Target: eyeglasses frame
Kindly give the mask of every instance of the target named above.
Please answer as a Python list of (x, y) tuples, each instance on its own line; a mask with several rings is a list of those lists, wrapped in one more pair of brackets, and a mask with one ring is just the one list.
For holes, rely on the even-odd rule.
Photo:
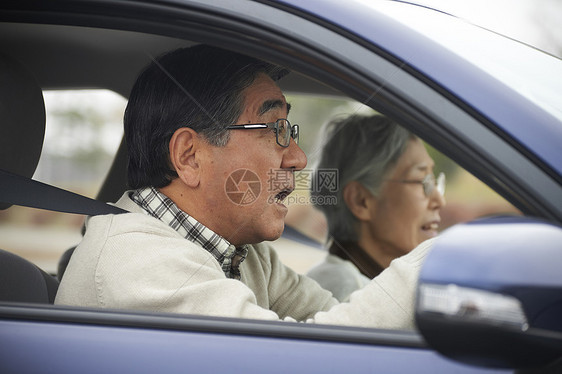
[(444, 172), (440, 172), (437, 178), (435, 178), (434, 174), (427, 174), (423, 180), (393, 180), (387, 179), (386, 181), (398, 183), (415, 184), (422, 184), (425, 196), (429, 198), (436, 188), (442, 197), (445, 193), (445, 188), (446, 178)]
[[(299, 125), (297, 124), (291, 125), (288, 119), (280, 118), (274, 122), (264, 123), (244, 124), (234, 125), (230, 125), (225, 128), (228, 130), (243, 130), (262, 129), (271, 128), (275, 130), (276, 136), (276, 140), (277, 144), (286, 149), (290, 144), (291, 137), (298, 146), (299, 140)], [(279, 140), (279, 121), (286, 121), (289, 127), (289, 137), (288, 141), (286, 145), (282, 144)]]

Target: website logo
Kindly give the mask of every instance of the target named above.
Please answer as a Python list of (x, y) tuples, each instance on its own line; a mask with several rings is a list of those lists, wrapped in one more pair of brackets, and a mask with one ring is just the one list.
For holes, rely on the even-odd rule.
[(257, 200), (261, 192), (261, 183), (257, 175), (253, 172), (247, 169), (238, 169), (230, 174), (225, 183), (225, 191), (230, 200), (237, 205), (247, 205), (251, 204)]

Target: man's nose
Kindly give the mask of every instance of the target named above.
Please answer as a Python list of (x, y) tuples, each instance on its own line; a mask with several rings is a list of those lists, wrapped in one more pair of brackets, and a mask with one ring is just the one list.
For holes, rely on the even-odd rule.
[(286, 149), (282, 162), (282, 168), (290, 168), (296, 170), (296, 171), (304, 169), (307, 163), (307, 158), (304, 152), (293, 139), (291, 139), (289, 145)]

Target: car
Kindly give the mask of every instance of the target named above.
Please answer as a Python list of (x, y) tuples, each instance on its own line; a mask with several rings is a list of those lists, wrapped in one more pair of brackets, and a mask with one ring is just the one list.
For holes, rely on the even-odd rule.
[[(2, 100), (0, 135), (0, 203), (7, 213), (17, 208), (10, 205), (33, 207), (33, 221), (54, 220), (42, 212), (63, 212), (55, 220), (71, 220), (79, 236), (79, 224), (73, 217), (114, 212), (112, 205), (126, 189), (126, 144), (118, 141), (104, 180), (93, 199), (32, 179), (43, 149), (63, 136), (45, 137), (43, 90), (104, 88), (126, 98), (139, 71), (157, 55), (181, 47), (205, 43), (254, 56), (288, 68), (293, 72), (279, 82), (285, 93), (349, 100), (391, 117), (487, 185), (515, 208), (512, 212), (452, 225), (441, 234), (421, 271), (416, 302), (416, 332), (123, 310), (96, 309), (53, 305), (58, 279), (16, 252), (30, 232), (18, 230), (18, 218), (1, 224), (16, 237), (11, 243), (0, 241), (0, 367), (2, 372), (242, 372), (315, 372), (460, 373), (561, 372), (562, 364), (562, 239), (562, 60), (432, 9), (400, 1), (320, 0), (162, 0), (156, 1), (94, 0), (66, 2), (3, 1), (0, 7), (0, 93)], [(319, 255), (320, 242), (288, 227), (282, 240), (297, 242)], [(40, 259), (53, 239), (41, 230), (32, 252)], [(101, 130), (88, 128), (89, 138), (101, 137)], [(123, 130), (113, 125), (113, 138), (120, 138)], [(65, 164), (53, 160), (55, 170), (65, 169)], [(105, 108), (102, 100), (89, 103)], [(78, 142), (71, 135), (66, 143)]]

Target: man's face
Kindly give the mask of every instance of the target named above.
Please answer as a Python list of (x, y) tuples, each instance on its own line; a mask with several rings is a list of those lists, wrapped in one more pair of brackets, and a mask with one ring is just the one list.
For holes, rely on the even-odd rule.
[[(234, 245), (257, 243), (266, 240), (274, 240), (282, 235), (287, 208), (282, 201), (294, 188), (293, 171), (305, 168), (307, 160), (305, 155), (292, 138), (288, 147), (284, 148), (277, 144), (275, 132), (269, 129), (231, 130), (229, 143), (223, 147), (207, 146), (206, 167), (201, 180), (207, 207), (207, 221), (201, 222)], [(236, 124), (262, 123), (273, 122), (288, 115), (288, 106), (280, 89), (271, 78), (264, 74), (260, 74), (251, 86), (244, 91), (244, 109)]]

